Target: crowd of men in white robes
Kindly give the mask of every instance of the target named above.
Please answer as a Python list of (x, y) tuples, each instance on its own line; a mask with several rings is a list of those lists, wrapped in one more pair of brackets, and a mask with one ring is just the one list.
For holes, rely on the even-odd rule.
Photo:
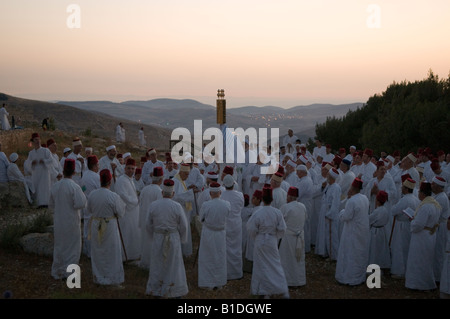
[[(376, 264), (393, 277), (404, 279), (407, 289), (434, 290), (439, 284), (442, 294), (449, 294), (449, 237), (448, 233), (450, 165), (442, 151), (433, 154), (430, 149), (423, 149), (400, 156), (399, 152), (375, 156), (369, 147), (360, 152), (353, 146), (333, 154), (331, 145), (323, 145), (318, 139), (312, 153), (290, 131), (280, 143), (279, 153), (251, 148), (247, 139), (245, 143), (246, 162), (241, 164), (220, 164), (213, 161), (198, 161), (188, 152), (181, 163), (175, 163), (168, 152), (164, 161), (159, 160), (157, 150), (149, 148), (138, 164), (129, 152), (119, 155), (114, 145), (108, 146), (99, 158), (92, 154), (82, 157), (82, 141), (75, 137), (71, 148), (65, 148), (61, 160), (50, 148), (54, 141), (47, 141), (47, 147), (42, 147), (39, 134), (32, 134), (33, 149), (25, 162), (24, 169), (29, 172), (33, 199), (38, 207), (50, 206), (54, 210), (55, 244), (52, 274), (55, 278), (67, 278), (65, 266), (78, 261), (82, 252), (91, 259), (95, 283), (118, 286), (124, 282), (123, 262), (132, 261), (149, 271), (146, 294), (173, 298), (185, 296), (188, 292), (184, 259), (196, 253), (195, 260), (198, 265), (198, 286), (207, 289), (221, 289), (228, 281), (242, 279), (244, 271), (252, 273), (251, 294), (268, 297), (278, 295), (289, 298), (289, 287), (306, 286), (305, 255), (311, 252), (336, 263), (335, 279), (343, 285), (359, 285), (366, 281), (368, 264)], [(198, 231), (200, 238), (198, 249), (193, 248), (192, 233)], [(272, 174), (261, 174), (261, 168), (275, 164)], [(257, 163), (250, 162), (252, 152), (256, 153)]]

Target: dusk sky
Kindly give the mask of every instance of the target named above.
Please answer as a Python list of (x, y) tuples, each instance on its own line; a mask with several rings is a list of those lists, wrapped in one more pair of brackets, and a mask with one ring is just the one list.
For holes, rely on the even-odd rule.
[(228, 107), (249, 105), (290, 107), (315, 103), (328, 103), (337, 104), (367, 101), (370, 96), (383, 92), (391, 82), (423, 80), (430, 69), (441, 78), (447, 78), (450, 71), (450, 0), (419, 1), (409, 0), (326, 0), (304, 1), (229, 0), (225, 1), (205, 0), (71, 0), (1, 0), (0, 5), (0, 92), (20, 97), (44, 100), (107, 100), (120, 102), (131, 99), (146, 100), (156, 98), (191, 98), (207, 104), (215, 104), (217, 89), (224, 89)]

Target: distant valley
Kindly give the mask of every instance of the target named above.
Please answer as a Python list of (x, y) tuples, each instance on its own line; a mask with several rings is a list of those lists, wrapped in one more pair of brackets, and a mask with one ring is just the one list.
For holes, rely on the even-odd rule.
[[(105, 113), (114, 117), (149, 125), (156, 125), (162, 128), (172, 130), (178, 127), (184, 127), (193, 132), (194, 120), (202, 120), (203, 129), (210, 127), (217, 127), (216, 120), (216, 106), (206, 104), (190, 99), (166, 99), (162, 98), (145, 101), (125, 101), (120, 103), (108, 101), (58, 101), (58, 103), (92, 112)], [(275, 106), (258, 107), (254, 106), (246, 106), (227, 109), (226, 120), (228, 127), (233, 128), (241, 127), (245, 129), (250, 127), (261, 128), (279, 127), (280, 135), (286, 135), (288, 128), (292, 128), (296, 135), (302, 139), (313, 138), (315, 134), (315, 123), (323, 123), (328, 116), (342, 117), (350, 110), (354, 110), (364, 105), (361, 101), (356, 103), (335, 105), (329, 104), (315, 104), (304, 106), (297, 106), (287, 109)]]

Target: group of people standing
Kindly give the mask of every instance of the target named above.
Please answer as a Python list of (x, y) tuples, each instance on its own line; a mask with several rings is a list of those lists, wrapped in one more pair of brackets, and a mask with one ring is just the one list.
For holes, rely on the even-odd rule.
[[(145, 294), (173, 298), (185, 296), (189, 292), (184, 261), (195, 252), (192, 237), (194, 228), (199, 232), (200, 240), (195, 258), (198, 265), (198, 286), (207, 289), (221, 289), (228, 281), (241, 279), (246, 271), (252, 274), (250, 294), (268, 298), (275, 295), (289, 298), (289, 288), (306, 285), (305, 256), (311, 252), (336, 263), (335, 280), (343, 285), (357, 285), (365, 283), (368, 265), (376, 264), (396, 278), (404, 279), (406, 288), (422, 290), (436, 289), (438, 283), (444, 296), (450, 293), (449, 283), (448, 186), (450, 165), (443, 161), (441, 151), (436, 158), (428, 149), (402, 157), (397, 153), (375, 157), (371, 148), (359, 151), (351, 145), (348, 155), (342, 147), (337, 154), (332, 154), (330, 145), (322, 146), (318, 139), (312, 153), (290, 132), (280, 147), (280, 153), (273, 154), (270, 149), (257, 151), (257, 163), (249, 160), (253, 152), (247, 140), (244, 144), (246, 162), (242, 164), (220, 164), (213, 161), (198, 161), (187, 151), (181, 163), (175, 163), (167, 152), (164, 161), (159, 160), (157, 151), (150, 147), (138, 162), (129, 153), (119, 154), (114, 144), (106, 147), (104, 155), (99, 159), (89, 148), (85, 157), (81, 156), (82, 142), (76, 137), (61, 159), (49, 148), (55, 141), (47, 140), (47, 147), (42, 147), (39, 134), (34, 133), (31, 138), (34, 147), (23, 167), (31, 171), (34, 198), (38, 207), (50, 207), (54, 212), (55, 242), (52, 274), (53, 278), (65, 278), (67, 264), (77, 264), (82, 253), (91, 259), (94, 282), (105, 285), (120, 285), (125, 281), (123, 263), (131, 261), (150, 271)], [(268, 167), (267, 157), (279, 158), (274, 170), (269, 174), (263, 174), (261, 168)]]

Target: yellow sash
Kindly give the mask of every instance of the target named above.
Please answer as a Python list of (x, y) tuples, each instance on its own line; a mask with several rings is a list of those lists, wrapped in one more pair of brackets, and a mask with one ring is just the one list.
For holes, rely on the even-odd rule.
[[(189, 191), (188, 190), (184, 182), (181, 178), (179, 174), (177, 174), (173, 177), (176, 178), (180, 181), (183, 186), (185, 191)], [(192, 210), (192, 203), (190, 202), (185, 202), (185, 207), (188, 212)]]

